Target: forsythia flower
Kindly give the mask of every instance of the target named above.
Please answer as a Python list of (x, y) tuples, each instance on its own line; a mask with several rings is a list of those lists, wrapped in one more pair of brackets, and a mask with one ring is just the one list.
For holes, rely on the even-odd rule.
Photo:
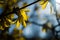
[[(9, 27), (10, 24), (14, 24), (16, 22), (14, 21), (13, 21), (9, 18), (11, 17), (4, 16), (4, 17), (0, 19), (0, 29), (3, 30), (7, 27)], [(12, 16), (12, 15), (11, 14), (11, 16)]]
[(40, 4), (43, 10), (44, 9), (45, 9), (48, 3), (48, 0), (41, 0), (40, 3)]
[[(3, 30), (7, 27), (9, 27), (9, 25), (14, 23), (16, 22), (11, 20), (11, 19), (13, 16), (13, 14), (6, 16), (4, 16), (7, 11), (3, 12), (5, 11), (3, 10), (2, 9), (3, 13), (0, 14), (0, 30)], [(4, 9), (4, 5), (0, 4), (0, 8), (3, 8)]]
[(16, 24), (17, 29), (20, 25), (21, 23), (25, 28), (26, 26), (26, 22), (28, 19), (28, 15), (27, 17), (26, 12), (28, 12), (28, 10), (27, 9), (23, 9), (21, 10), (17, 13), (18, 17)]
[[(16, 23), (16, 27), (19, 27), (21, 23), (24, 27), (26, 27), (26, 22), (28, 20), (28, 16), (26, 15), (26, 13), (28, 10), (27, 9), (18, 10), (16, 14), (17, 14), (18, 17), (17, 20), (13, 21), (13, 19), (15, 15), (14, 15), (15, 13), (12, 13), (8, 15), (5, 15), (5, 14), (13, 11), (13, 7), (11, 7), (12, 4), (10, 5), (9, 2), (12, 1), (12, 0), (9, 1), (8, 4), (7, 4), (8, 6), (7, 6), (6, 8), (4, 8), (4, 10), (3, 13), (0, 15), (0, 28), (1, 30), (4, 30), (6, 27), (9, 27), (11, 24), (15, 24)], [(17, 0), (13, 0), (13, 2), (16, 2)], [(2, 5), (2, 6), (0, 5), (1, 7), (5, 7)], [(6, 5), (5, 5), (6, 6)], [(25, 5), (24, 5), (25, 6)], [(8, 8), (7, 7), (8, 7)], [(7, 8), (7, 9), (6, 9)]]

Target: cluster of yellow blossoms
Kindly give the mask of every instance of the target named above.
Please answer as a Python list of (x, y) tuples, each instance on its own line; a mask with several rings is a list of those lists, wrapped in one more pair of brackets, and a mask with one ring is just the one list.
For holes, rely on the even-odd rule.
[[(27, 17), (26, 13), (28, 10), (26, 8), (19, 10), (16, 14), (18, 17), (16, 21), (11, 20), (14, 18), (14, 15), (15, 17), (14, 13), (13, 13), (9, 14), (10, 13), (8, 12), (12, 12), (13, 8), (12, 6), (11, 6), (13, 2), (16, 3), (18, 1), (16, 0), (10, 0), (8, 3), (8, 7), (9, 9), (4, 9), (5, 12), (2, 13), (2, 18), (0, 18), (0, 29), (3, 30), (7, 27), (8, 27), (12, 24), (16, 24), (17, 29), (20, 25), (21, 24), (23, 24), (24, 27), (26, 27), (26, 22), (28, 19), (28, 15)], [(3, 7), (2, 3), (0, 6)], [(10, 15), (4, 15), (8, 13), (8, 14)], [(9, 11), (7, 10), (11, 10)], [(11, 4), (11, 2), (12, 2), (12, 3)], [(5, 4), (5, 6), (6, 6), (6, 5)]]
[[(19, 17), (18, 18), (16, 21), (12, 21), (12, 18), (14, 18), (14, 14), (11, 14), (7, 16), (4, 16), (4, 17), (0, 19), (0, 25), (1, 23), (0, 28), (2, 30), (4, 30), (5, 27), (9, 27), (11, 23), (12, 24), (16, 24), (16, 26), (18, 29), (21, 23), (25, 28), (26, 26), (26, 22), (28, 19), (28, 17), (26, 13), (28, 10), (25, 8), (20, 10), (15, 14)], [(12, 6), (13, 4), (19, 2), (16, 0), (11, 0), (9, 1), (7, 0), (8, 4), (8, 7), (12, 12), (13, 8)], [(48, 3), (48, 0), (41, 0), (40, 3), (40, 4), (43, 10), (44, 9), (45, 9)], [(5, 9), (6, 13), (2, 13), (5, 14), (7, 13), (7, 9), (6, 11)], [(10, 12), (9, 10), (8, 13)], [(0, 6), (2, 6), (1, 4)], [(12, 3), (11, 4), (11, 2), (12, 2)], [(45, 30), (45, 29), (44, 28), (44, 30)]]

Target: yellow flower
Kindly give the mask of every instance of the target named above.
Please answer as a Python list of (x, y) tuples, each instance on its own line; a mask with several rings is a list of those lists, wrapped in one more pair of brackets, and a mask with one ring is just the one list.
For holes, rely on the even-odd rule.
[(21, 10), (17, 13), (18, 17), (16, 24), (16, 26), (18, 29), (21, 23), (25, 28), (26, 26), (26, 22), (28, 19), (28, 17), (26, 13), (28, 10), (24, 9)]
[(4, 30), (4, 29), (0, 24), (0, 30)]
[(46, 32), (46, 29), (42, 29), (43, 32)]
[[(7, 11), (2, 14), (2, 18), (0, 17), (0, 25), (1, 25), (0, 29), (5, 29), (6, 27), (9, 27), (11, 24), (15, 24), (16, 23), (16, 26), (18, 28), (20, 26), (21, 23), (23, 26), (26, 27), (26, 22), (28, 20), (28, 17), (27, 15), (26, 12), (28, 12), (28, 10), (24, 8), (24, 9), (17, 11), (18, 13), (16, 13), (18, 17), (16, 21), (11, 20), (14, 18), (14, 14), (9, 14), (9, 15), (5, 16), (5, 14), (13, 11), (13, 7), (11, 7), (14, 1), (16, 4), (17, 0), (13, 0), (13, 2), (12, 2), (12, 0), (8, 1), (8, 4), (7, 5), (8, 5), (8, 10), (3, 10), (6, 11)], [(1, 5), (0, 6), (2, 7)], [(24, 5), (25, 6), (25, 4)], [(11, 3), (12, 2), (12, 3)]]
[[(3, 14), (0, 15), (0, 28), (1, 30), (4, 30), (6, 27), (9, 27), (9, 25), (15, 23), (15, 21), (12, 20), (13, 17), (15, 16), (12, 14), (11, 15), (7, 15), (7, 16), (4, 15), (7, 13), (7, 11), (5, 11), (6, 9), (5, 9), (3, 4), (0, 4), (0, 7), (3, 7), (3, 8), (5, 12), (3, 12)], [(9, 11), (8, 11), (9, 12)]]
[(43, 10), (44, 9), (45, 9), (48, 3), (48, 0), (41, 0), (40, 3), (40, 4)]
[[(10, 15), (7, 15), (9, 16), (3, 16), (3, 18), (0, 18), (0, 28), (1, 30), (7, 28), (5, 27), (9, 27), (11, 23), (12, 24), (13, 24), (17, 21), (13, 21), (12, 18), (14, 16)], [(11, 18), (11, 16), (12, 16), (12, 17)]]

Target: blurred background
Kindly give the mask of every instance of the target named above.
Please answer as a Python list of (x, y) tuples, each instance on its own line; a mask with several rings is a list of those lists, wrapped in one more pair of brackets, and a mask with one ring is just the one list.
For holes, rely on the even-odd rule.
[[(5, 31), (0, 30), (0, 40), (60, 40), (60, 1), (58, 0), (49, 0), (49, 1), (45, 9), (42, 9), (41, 4), (40, 6), (39, 2), (36, 3), (25, 8), (29, 9), (29, 12), (27, 12), (27, 16), (29, 17), (27, 23), (26, 21), (27, 27), (26, 25), (25, 29), (21, 23), (19, 29), (18, 27), (17, 29), (15, 24), (11, 24), (9, 29), (8, 27), (6, 32), (6, 30), (3, 30)], [(37, 0), (18, 0), (18, 1), (15, 5), (19, 7), (20, 9), (23, 5), (23, 2), (25, 5), (25, 3), (29, 4), (34, 2)], [(17, 19), (18, 17), (15, 13), (14, 15), (14, 19)], [(4, 9), (0, 8), (0, 16), (3, 11), (2, 10)], [(57, 16), (59, 20), (57, 22)], [(57, 11), (57, 15), (56, 17), (56, 13)], [(13, 5), (14, 5), (14, 4), (13, 3)], [(56, 10), (56, 11), (55, 12), (55, 10)]]

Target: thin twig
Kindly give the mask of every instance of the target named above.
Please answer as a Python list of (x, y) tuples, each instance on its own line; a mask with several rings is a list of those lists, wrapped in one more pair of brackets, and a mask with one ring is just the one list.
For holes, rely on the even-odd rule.
[[(18, 9), (17, 11), (18, 11), (27, 7), (36, 3), (40, 1), (41, 0), (38, 0), (34, 2), (27, 5), (23, 7)], [(8, 12), (10, 13), (7, 13), (3, 16), (5, 16), (15, 13), (13, 12)]]

